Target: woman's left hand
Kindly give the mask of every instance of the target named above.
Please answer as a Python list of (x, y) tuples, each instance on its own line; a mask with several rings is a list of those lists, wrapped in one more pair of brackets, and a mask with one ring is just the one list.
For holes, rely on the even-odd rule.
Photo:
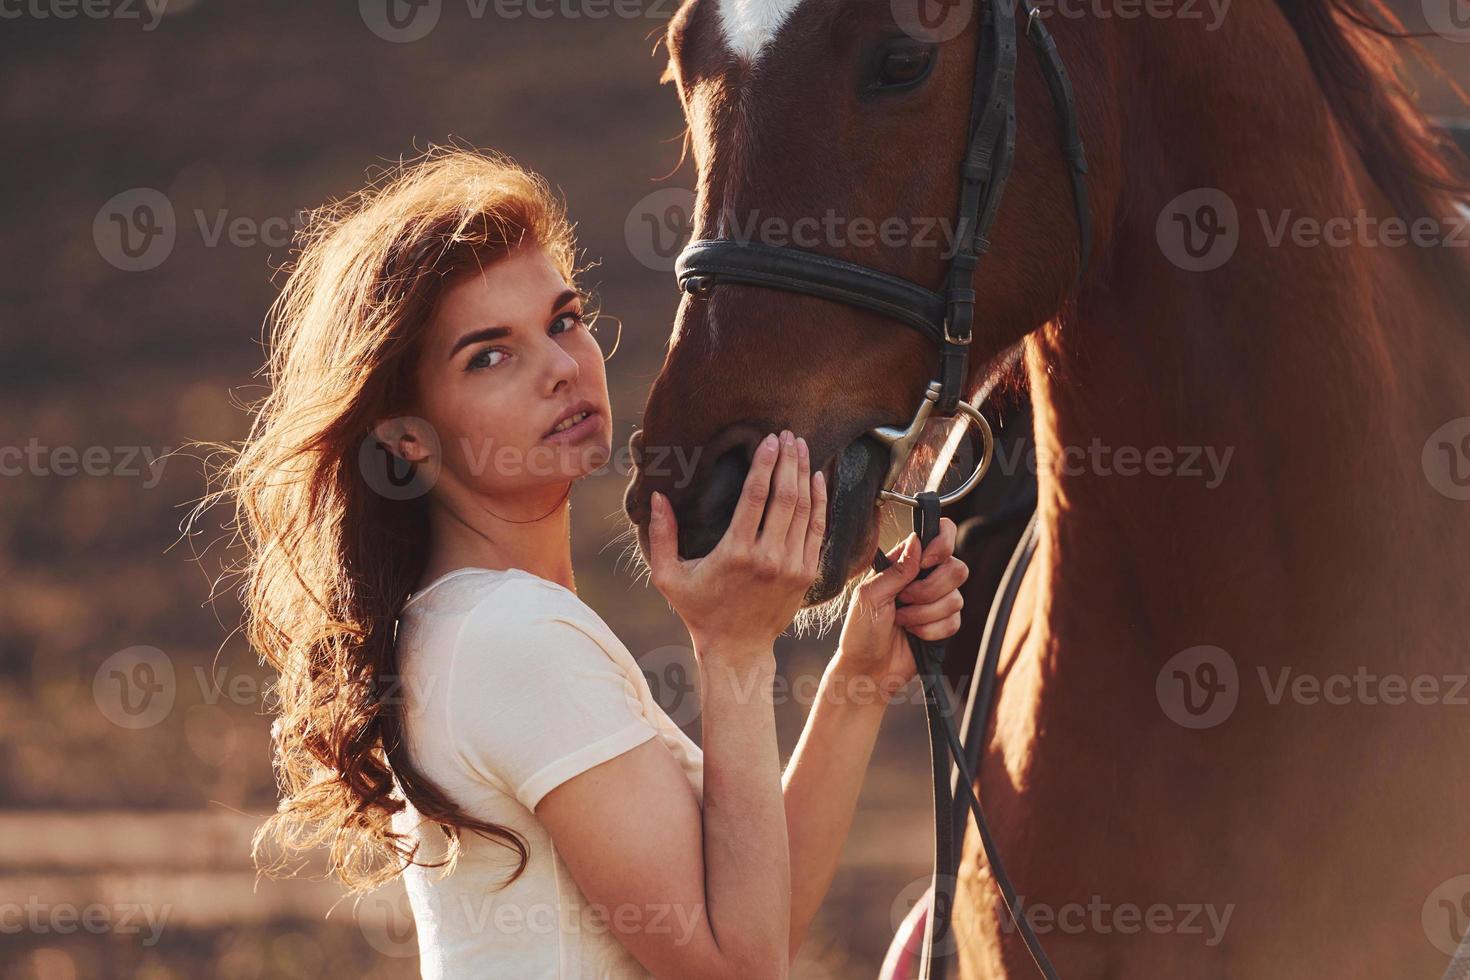
[[(885, 698), (891, 697), (917, 673), (907, 636), (908, 631), (928, 641), (949, 639), (959, 630), (963, 600), (958, 588), (968, 579), (968, 566), (954, 555), (957, 527), (950, 518), (941, 518), (939, 532), (920, 558), (918, 536), (912, 534), (886, 554), (894, 565), (882, 573), (871, 573), (857, 586), (845, 620), (833, 666), (848, 678), (861, 677), (874, 681)], [(934, 569), (925, 579), (916, 578), (921, 568)]]

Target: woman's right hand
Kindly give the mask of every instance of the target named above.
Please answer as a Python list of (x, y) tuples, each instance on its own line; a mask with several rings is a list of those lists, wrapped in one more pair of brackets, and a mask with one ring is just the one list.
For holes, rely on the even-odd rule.
[(704, 557), (685, 561), (678, 556), (678, 522), (666, 497), (654, 492), (649, 532), (651, 580), (681, 617), (700, 656), (711, 650), (769, 651), (776, 637), (789, 626), (817, 573), (826, 517), (826, 490), (822, 473), (813, 476), (806, 442), (783, 430), (780, 439), (769, 435), (756, 451), (730, 525), (714, 550)]

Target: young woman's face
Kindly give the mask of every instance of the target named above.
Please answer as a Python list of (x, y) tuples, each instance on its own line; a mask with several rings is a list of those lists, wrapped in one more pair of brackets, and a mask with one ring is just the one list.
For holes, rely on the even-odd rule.
[[(606, 464), (611, 457), (612, 426), (602, 350), (583, 318), (583, 301), (539, 247), (525, 247), (492, 264), (456, 279), (443, 293), (425, 335), (417, 367), (418, 414), (432, 426), (441, 463), (436, 486), (494, 496), (541, 495), (544, 491), (563, 492), (566, 484)], [(591, 414), (565, 431), (552, 432), (564, 418), (586, 412)]]

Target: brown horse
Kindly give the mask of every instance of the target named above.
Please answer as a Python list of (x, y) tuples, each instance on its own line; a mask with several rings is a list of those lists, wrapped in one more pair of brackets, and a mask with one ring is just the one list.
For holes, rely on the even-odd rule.
[[(1095, 229), (1092, 266), (1079, 284), (1073, 207), (1051, 98), (1024, 42), (1018, 60), (1016, 161), (989, 252), (979, 266), (973, 369), (1023, 343), (1039, 452), (1039, 542), (1007, 638), (979, 788), (1027, 912), (1063, 977), (1438, 977), (1470, 917), (1462, 876), (1470, 872), (1470, 707), (1466, 706), (1470, 516), (1470, 277), (1453, 200), (1460, 190), (1447, 154), (1396, 90), (1376, 0), (1236, 0), (1213, 22), (1200, 3), (1051, 6), (1049, 23), (1076, 85)], [(956, 211), (956, 168), (965, 138), (978, 16), (937, 18), (932, 35), (895, 26), (902, 0), (686, 0), (669, 30), (670, 74), (686, 112), (698, 178), (695, 237), (820, 231), (806, 246), (936, 287), (947, 257), (930, 234)], [(704, 463), (689, 486), (637, 472), (625, 502), (645, 546), (649, 492), (662, 489), (677, 507), (685, 555), (705, 554), (719, 537), (757, 435), (786, 426), (806, 436), (833, 489), (823, 572), (809, 600), (830, 600), (867, 567), (878, 530), (875, 496), (885, 463), (862, 435), (876, 425), (905, 425), (935, 367), (926, 338), (874, 314), (786, 292), (730, 286), (684, 301), (633, 447), (702, 447)], [(971, 835), (954, 918), (963, 977), (1034, 976)], [(858, 219), (903, 230), (908, 240), (876, 238)], [(1428, 221), (1409, 242), (1392, 218)]]

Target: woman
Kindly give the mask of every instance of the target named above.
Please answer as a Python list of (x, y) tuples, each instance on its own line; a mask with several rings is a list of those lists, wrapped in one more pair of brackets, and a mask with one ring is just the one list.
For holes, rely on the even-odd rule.
[(952, 522), (922, 557), (912, 536), (891, 553), (895, 567), (860, 584), (795, 754), (782, 775), (772, 715), (773, 641), (791, 622), (816, 571), (827, 495), (800, 436), (773, 433), (752, 463), (744, 495), (723, 542), (703, 560), (679, 560), (674, 516), (660, 499), (651, 530), (651, 578), (686, 624), (700, 665), (704, 753), (660, 710), (629, 651), (576, 595), (570, 548), (570, 486), (610, 459), (612, 426), (602, 355), (575, 279), (572, 229), (543, 181), (502, 158), (445, 150), (404, 168), (312, 221), (273, 315), (267, 396), (230, 478), (249, 549), (247, 611), (250, 641), (279, 672), (273, 745), (284, 801), (256, 838), (292, 852), (330, 844), (333, 871), (355, 891), (404, 875), (415, 915), (425, 977), (783, 977), (832, 878), (887, 699), (914, 674), (902, 630), (941, 640), (957, 630), (965, 566), (954, 557)]

